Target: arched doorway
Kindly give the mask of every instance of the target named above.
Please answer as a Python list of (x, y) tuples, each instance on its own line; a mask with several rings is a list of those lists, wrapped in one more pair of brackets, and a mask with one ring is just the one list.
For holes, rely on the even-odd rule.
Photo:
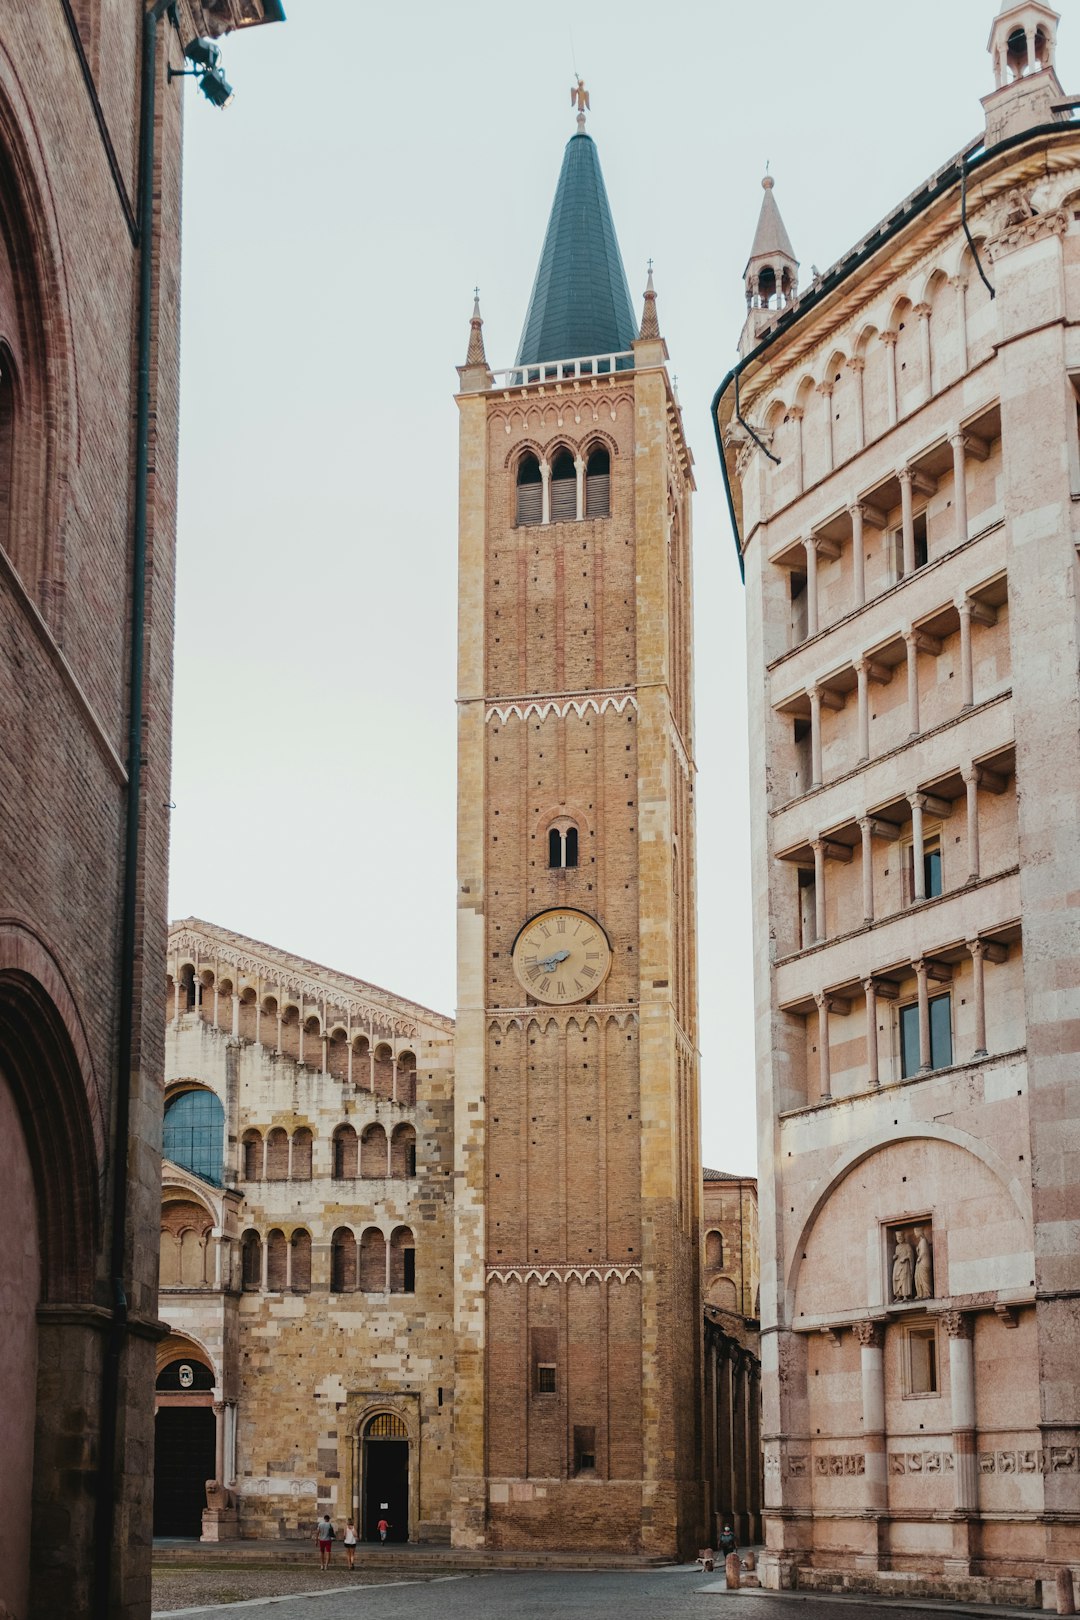
[(378, 1524), (383, 1517), (389, 1522), (388, 1541), (409, 1541), (409, 1443), (407, 1426), (399, 1415), (383, 1412), (371, 1417), (364, 1426), (362, 1437), (362, 1486), (361, 1523), (364, 1540), (379, 1541)]
[(213, 1406), (214, 1373), (195, 1352), (192, 1356), (172, 1359), (159, 1371), (156, 1387), (154, 1518), (153, 1534), (162, 1537), (199, 1537), (202, 1530), (202, 1512), (206, 1505), (206, 1482), (215, 1476), (216, 1421)]

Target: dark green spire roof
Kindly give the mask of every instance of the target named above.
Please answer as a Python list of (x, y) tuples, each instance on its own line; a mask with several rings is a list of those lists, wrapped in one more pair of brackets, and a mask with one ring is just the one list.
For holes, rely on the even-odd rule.
[(637, 335), (637, 327), (596, 148), (592, 138), (580, 130), (567, 144), (516, 362), (524, 365), (627, 351)]

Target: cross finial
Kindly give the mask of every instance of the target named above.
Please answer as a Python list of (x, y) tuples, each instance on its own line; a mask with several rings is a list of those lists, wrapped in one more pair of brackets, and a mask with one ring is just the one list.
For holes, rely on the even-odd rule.
[(478, 302), (479, 296), (479, 289), (478, 285), (474, 287), (474, 300)]
[(654, 266), (654, 260), (650, 257), (647, 263), (647, 271), (651, 276)]

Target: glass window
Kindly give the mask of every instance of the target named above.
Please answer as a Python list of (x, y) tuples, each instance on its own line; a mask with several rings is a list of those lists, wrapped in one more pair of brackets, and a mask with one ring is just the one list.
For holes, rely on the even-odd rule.
[(927, 899), (942, 895), (942, 857), (939, 839), (932, 842), (928, 841), (924, 846), (924, 886)]
[(931, 1067), (935, 1069), (952, 1066), (951, 1017), (951, 996), (947, 993), (931, 999), (929, 1003), (931, 1044)]
[[(953, 1060), (951, 1034), (951, 995), (947, 992), (929, 999), (930, 1040), (930, 1069), (937, 1069), (951, 1066)], [(920, 1067), (920, 1051), (918, 1005), (916, 1001), (899, 1009), (901, 1060), (901, 1075), (905, 1078), (918, 1074)]]
[(167, 1104), (164, 1122), (163, 1153), (166, 1158), (215, 1186), (222, 1185), (224, 1110), (216, 1094), (204, 1089), (194, 1089), (182, 1093)]

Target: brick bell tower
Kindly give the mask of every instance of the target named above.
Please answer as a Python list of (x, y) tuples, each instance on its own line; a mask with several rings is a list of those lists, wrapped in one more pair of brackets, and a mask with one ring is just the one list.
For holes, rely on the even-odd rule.
[(455, 1118), (456, 1338), (452, 1538), (457, 1546), (598, 1548), (682, 1556), (699, 1546), (707, 1509), (701, 1457), (700, 1189), (692, 711), (691, 464), (649, 277), (640, 328), (635, 320), (595, 144), (584, 128), (587, 97), (578, 83), (578, 130), (568, 142), (515, 366), (497, 376), (487, 367), (478, 302), (460, 382), (458, 957)]

